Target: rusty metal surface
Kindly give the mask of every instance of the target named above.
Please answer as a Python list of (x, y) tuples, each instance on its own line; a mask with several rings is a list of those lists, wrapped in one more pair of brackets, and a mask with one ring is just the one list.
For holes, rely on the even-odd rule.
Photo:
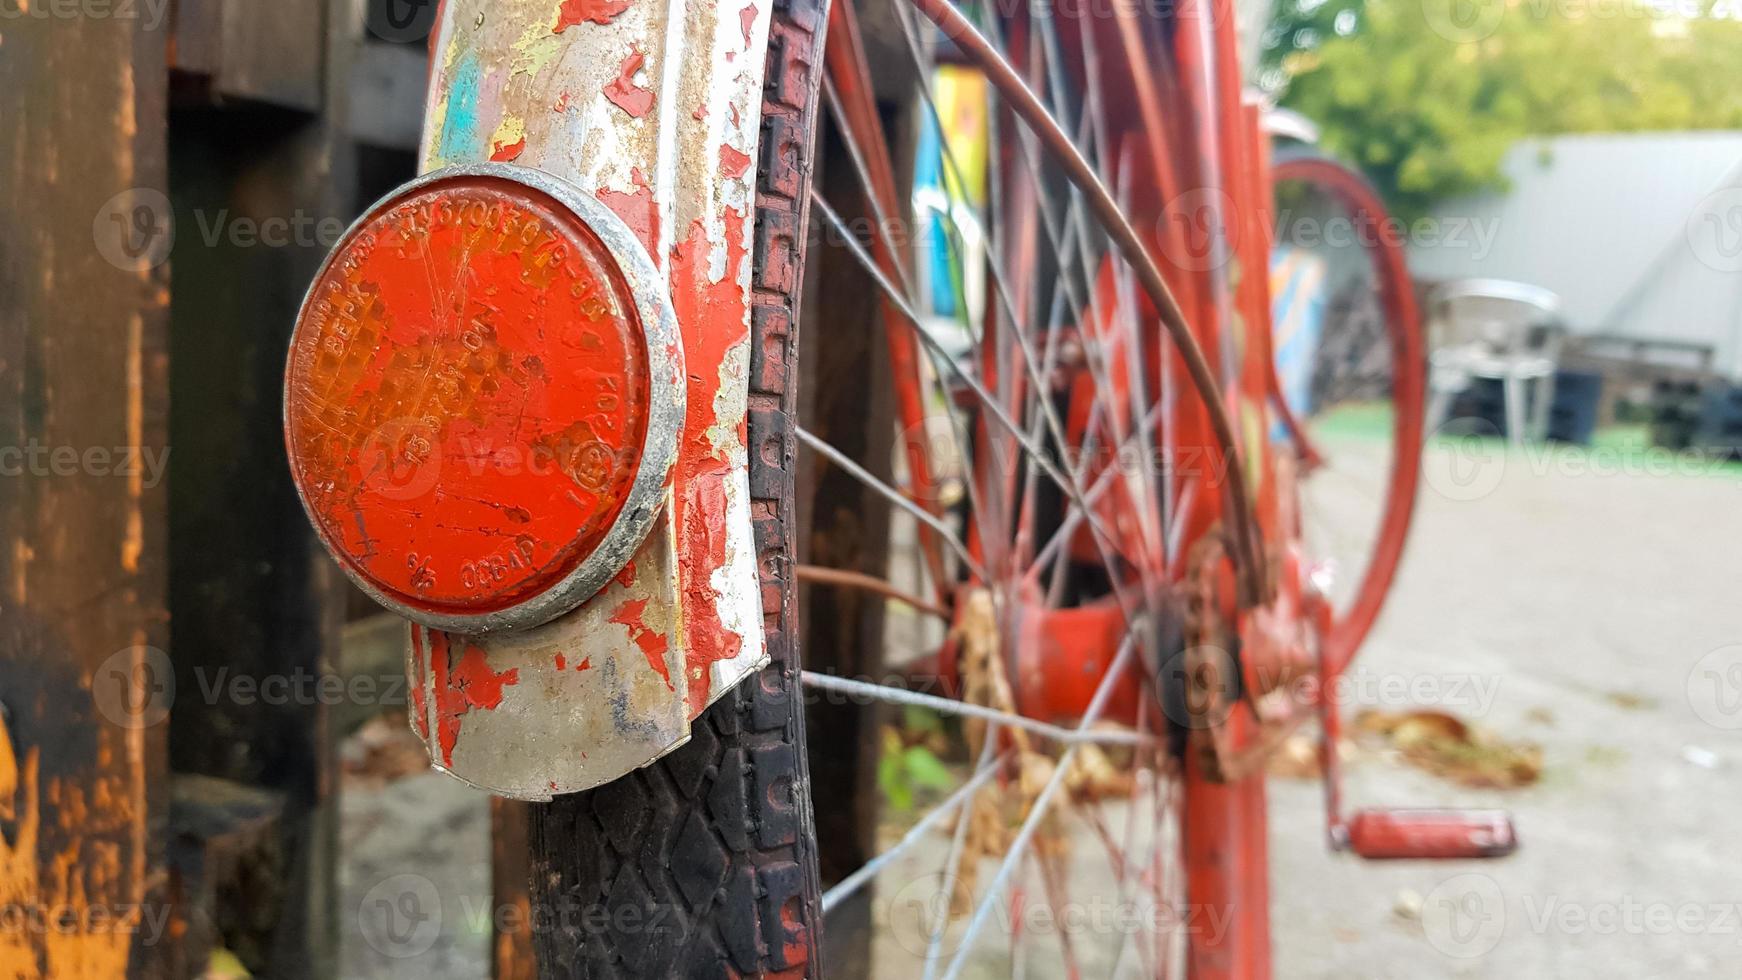
[[(688, 367), (672, 390), (686, 398), (665, 505), (645, 510), (652, 526), (635, 551), (603, 551), (586, 578), (608, 578), (595, 596), (575, 607), (576, 593), (522, 618), (489, 619), (520, 603), (503, 600), (483, 618), (440, 618), (453, 612), (399, 601), (399, 610), (437, 629), (413, 628), (407, 662), (416, 695), (414, 722), (439, 768), (498, 793), (535, 800), (589, 788), (651, 761), (687, 740), (690, 722), (710, 703), (768, 662), (750, 503), (747, 426), (753, 193), (770, 4), (661, 3), (645, 0), (448, 0), (437, 36), (422, 148), (423, 171), (510, 163), (546, 191), (566, 189), (611, 212), (630, 240), (608, 243), (616, 259), (640, 252), (649, 261), (648, 290), (668, 297), (678, 325), (670, 356)], [(549, 567), (515, 576), (518, 590), (549, 578)], [(409, 585), (422, 566), (412, 561), (394, 577)]]

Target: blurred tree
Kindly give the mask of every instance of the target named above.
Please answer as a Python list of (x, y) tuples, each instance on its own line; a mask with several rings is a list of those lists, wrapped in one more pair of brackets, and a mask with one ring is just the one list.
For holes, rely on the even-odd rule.
[(1742, 88), (1733, 84), (1735, 67), (1742, 64), (1742, 3), (1737, 0), (1280, 0), (1264, 38), (1260, 83), (1285, 105), (1305, 115), (1322, 127), (1324, 148), (1361, 166), (1404, 217), (1417, 216), (1439, 199), (1503, 184), (1499, 164), (1508, 147), (1525, 136), (1571, 133), (1742, 128)]

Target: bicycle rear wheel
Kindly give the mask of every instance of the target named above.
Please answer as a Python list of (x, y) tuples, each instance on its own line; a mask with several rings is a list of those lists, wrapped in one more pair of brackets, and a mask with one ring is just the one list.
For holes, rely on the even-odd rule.
[[(859, 183), (857, 200), (816, 200), (819, 240), (847, 252), (884, 303), (883, 325), (904, 441), (899, 479), (877, 478), (890, 467), (800, 433), (818, 465), (859, 479), (911, 523), (916, 571), (895, 566), (896, 581), (868, 581), (843, 569), (810, 570), (820, 587), (869, 589), (945, 622), (942, 650), (897, 651), (896, 685), (806, 676), (827, 694), (966, 716), (943, 736), (906, 745), (898, 732), (885, 761), (935, 750), (956, 780), (924, 814), (889, 814), (881, 855), (825, 892), (826, 910), (873, 888), (883, 930), (871, 949), (879, 974), (953, 977), (966, 974), (1267, 976), (1268, 956), (1262, 775), (1228, 778), (1192, 762), (1188, 734), (1223, 722), (1188, 705), (1196, 644), (1235, 648), (1223, 608), (1263, 601), (1266, 591), (1252, 498), (1269, 483), (1265, 433), (1233, 423), (1263, 416), (1262, 360), (1231, 337), (1232, 266), (1224, 249), (1198, 262), (1178, 214), (1192, 146), (1198, 136), (1175, 121), (1209, 116), (1226, 79), (1166, 77), (1175, 25), (1125, 9), (1099, 19), (1064, 10), (986, 10), (972, 22), (944, 2), (898, 3), (877, 49), (905, 54), (923, 130), (911, 195), (896, 182), (911, 162), (893, 156), (872, 92), (877, 90), (852, 6), (833, 10), (824, 99)], [(1233, 170), (1206, 183), (1248, 194)], [(1256, 130), (1236, 129), (1226, 140), (1255, 139)]]

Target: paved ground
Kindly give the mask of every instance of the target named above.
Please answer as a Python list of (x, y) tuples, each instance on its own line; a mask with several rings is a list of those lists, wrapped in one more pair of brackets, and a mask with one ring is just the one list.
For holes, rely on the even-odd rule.
[[(1514, 811), (1524, 848), (1506, 862), (1377, 866), (1325, 853), (1317, 784), (1275, 780), (1272, 791), (1276, 961), (1279, 978), (1735, 977), (1742, 974), (1742, 876), (1738, 876), (1736, 821), (1742, 798), (1742, 652), (1724, 647), (1742, 642), (1742, 485), (1733, 468), (1634, 453), (1448, 452), (1443, 446), (1429, 454), (1427, 486), (1397, 591), (1360, 665), (1370, 702), (1388, 675), (1421, 678), (1437, 686), (1447, 709), (1545, 749), (1545, 777), (1536, 787), (1512, 792), (1470, 792), (1380, 758), (1355, 763), (1347, 796), (1356, 803), (1498, 805)], [(1484, 711), (1477, 682), (1493, 695)]]
[[(1505, 806), (1515, 813), (1524, 849), (1510, 860), (1494, 864), (1373, 865), (1326, 853), (1318, 784), (1285, 779), (1271, 781), (1276, 974), (1281, 980), (1588, 977), (1734, 977), (1742, 974), (1742, 885), (1735, 827), (1742, 796), (1742, 646), (1742, 569), (1742, 478), (1704, 463), (1615, 451), (1503, 454), (1489, 448), (1456, 454), (1442, 445), (1431, 452), (1415, 533), (1396, 592), (1356, 675), (1351, 714), (1364, 704), (1397, 710), (1411, 702), (1391, 690), (1409, 677), (1420, 706), (1442, 708), (1512, 739), (1541, 744), (1546, 768), (1538, 786), (1507, 792), (1468, 792), (1370, 751), (1352, 759), (1347, 797), (1355, 804)], [(480, 977), (484, 968), (487, 832), (483, 808), (472, 792), (437, 776), (419, 776), (374, 792), (350, 792), (345, 803), (348, 860), (343, 873), (346, 977)], [(880, 957), (879, 976), (915, 976), (913, 953)], [(442, 910), (440, 931), (417, 930), (433, 888)], [(409, 867), (430, 884), (389, 882)], [(1029, 976), (1050, 973), (1037, 961)]]

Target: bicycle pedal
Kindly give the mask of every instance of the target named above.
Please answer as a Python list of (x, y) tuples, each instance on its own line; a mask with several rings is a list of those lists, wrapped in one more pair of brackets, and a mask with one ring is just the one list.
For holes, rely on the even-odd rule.
[(1517, 838), (1510, 814), (1502, 810), (1452, 809), (1364, 809), (1356, 813), (1346, 826), (1346, 846), (1353, 853), (1367, 860), (1447, 860), (1497, 858), (1509, 855), (1517, 848)]

